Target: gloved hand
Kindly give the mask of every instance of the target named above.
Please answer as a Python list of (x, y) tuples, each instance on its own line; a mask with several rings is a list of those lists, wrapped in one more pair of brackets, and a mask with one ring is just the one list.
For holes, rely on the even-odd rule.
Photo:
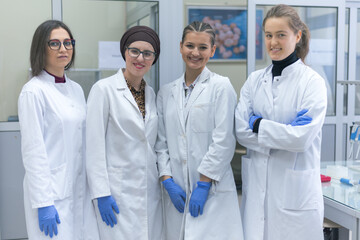
[(172, 178), (169, 178), (161, 182), (167, 191), (173, 204), (177, 210), (181, 213), (185, 212), (184, 211), (185, 206), (186, 194), (184, 190), (178, 185), (174, 182)]
[(297, 126), (306, 125), (310, 123), (311, 123), (312, 119), (311, 117), (304, 115), (309, 111), (306, 109), (302, 109), (304, 110), (299, 111), (297, 114), (296, 118), (291, 122), (291, 126)]
[(257, 119), (262, 118), (260, 116), (256, 116), (254, 115), (250, 117), (249, 122), (249, 126), (251, 130), (253, 130), (254, 124)]
[(58, 213), (54, 205), (38, 208), (38, 213), (39, 225), (41, 232), (44, 232), (46, 236), (48, 235), (52, 238), (54, 233), (56, 236), (58, 233), (57, 224), (60, 224), (60, 221)]
[(114, 210), (118, 215), (119, 213), (119, 209), (115, 201), (111, 195), (109, 196), (108, 196), (97, 198), (99, 211), (101, 215), (103, 221), (108, 225), (110, 224), (112, 228), (116, 223), (117, 225), (117, 219), (114, 213)]
[(208, 196), (209, 191), (211, 186), (211, 182), (208, 182), (198, 181), (197, 184), (198, 185), (192, 193), (189, 204), (189, 209), (191, 216), (196, 217), (199, 215), (199, 211), (201, 216), (203, 213), (204, 206)]

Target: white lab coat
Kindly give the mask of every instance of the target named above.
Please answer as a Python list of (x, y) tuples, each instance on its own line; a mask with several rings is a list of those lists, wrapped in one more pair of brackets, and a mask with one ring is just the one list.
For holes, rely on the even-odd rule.
[(66, 83), (55, 83), (55, 78), (43, 71), (39, 76), (33, 78), (25, 84), (20, 94), (18, 104), (20, 125), (22, 141), (22, 156), (25, 169), (24, 186), (24, 197), (25, 213), (28, 236), (30, 240), (50, 239), (39, 229), (38, 214), (38, 208), (53, 205), (57, 208), (61, 223), (57, 225), (59, 234), (52, 239), (97, 240), (99, 237), (94, 210), (87, 187), (85, 168), (85, 124), (86, 106), (83, 92), (80, 86), (66, 77)]
[[(175, 81), (164, 86), (159, 92), (157, 102), (159, 121), (159, 128), (156, 149), (158, 156), (160, 176), (168, 175), (172, 176), (174, 180), (186, 193), (186, 204), (184, 213), (179, 213), (174, 206), (166, 190), (163, 191), (165, 216), (166, 240), (197, 240), (201, 239), (212, 240), (228, 240), (243, 239), (242, 225), (238, 199), (230, 162), (233, 156), (236, 142), (234, 134), (234, 113), (236, 105), (236, 94), (228, 78), (223, 77), (211, 72), (205, 67), (191, 94), (186, 107), (184, 107), (184, 90), (183, 85), (184, 75)], [(214, 180), (206, 202), (203, 214), (195, 218), (190, 215), (188, 207), (191, 194), (200, 178), (200, 173)]]
[(145, 91), (145, 107), (146, 113), (145, 122), (136, 102), (126, 83), (121, 68), (117, 74), (97, 82), (92, 88), (88, 99), (87, 132), (87, 169), (92, 199), (110, 195), (113, 196), (121, 212), (116, 215), (118, 223), (112, 228), (103, 222), (96, 203), (96, 212), (101, 238), (108, 240), (113, 239), (162, 240), (163, 230), (161, 192), (160, 183), (158, 178), (157, 161), (154, 146), (156, 140), (158, 120), (155, 101), (155, 94), (151, 87), (146, 84)]
[[(272, 79), (271, 66), (251, 74), (241, 90), (240, 99), (235, 113), (236, 123), (236, 135), (239, 143), (248, 148), (248, 157), (242, 157), (242, 178), (243, 182), (242, 207), (244, 234), (246, 240), (286, 240), (323, 239), (322, 227), (323, 219), (323, 201), (320, 176), (321, 131), (325, 116), (327, 103), (325, 82), (319, 75), (299, 60), (284, 69), (281, 76)], [(310, 124), (302, 126), (291, 126), (290, 123), (296, 118), (297, 112), (303, 109), (309, 109), (307, 115), (313, 119)], [(249, 119), (252, 114), (263, 117), (257, 135), (249, 127)]]

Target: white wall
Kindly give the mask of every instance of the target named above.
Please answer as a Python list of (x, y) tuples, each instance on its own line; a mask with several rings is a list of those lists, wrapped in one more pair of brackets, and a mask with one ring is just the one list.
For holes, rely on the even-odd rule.
[(39, 24), (46, 20), (51, 19), (51, 1), (47, 0), (38, 0), (34, 1), (24, 0), (0, 0), (0, 26), (1, 31), (0, 44), (0, 121), (7, 121), (9, 115), (17, 115), (17, 99), (23, 85), (28, 79), (28, 70), (30, 66), (30, 47), (33, 34)]

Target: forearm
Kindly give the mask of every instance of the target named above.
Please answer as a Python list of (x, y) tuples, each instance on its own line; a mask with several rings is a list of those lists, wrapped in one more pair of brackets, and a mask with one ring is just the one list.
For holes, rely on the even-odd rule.
[(212, 179), (202, 174), (200, 174), (200, 181), (205, 182), (211, 182), (212, 180)]

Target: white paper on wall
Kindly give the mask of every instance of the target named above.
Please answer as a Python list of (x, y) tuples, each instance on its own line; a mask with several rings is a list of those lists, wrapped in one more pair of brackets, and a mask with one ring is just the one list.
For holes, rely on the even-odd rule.
[(98, 44), (99, 48), (98, 49), (98, 57), (99, 59), (98, 64), (98, 68), (101, 69), (114, 69), (125, 68), (125, 62), (120, 52), (120, 42), (118, 41), (99, 41)]

